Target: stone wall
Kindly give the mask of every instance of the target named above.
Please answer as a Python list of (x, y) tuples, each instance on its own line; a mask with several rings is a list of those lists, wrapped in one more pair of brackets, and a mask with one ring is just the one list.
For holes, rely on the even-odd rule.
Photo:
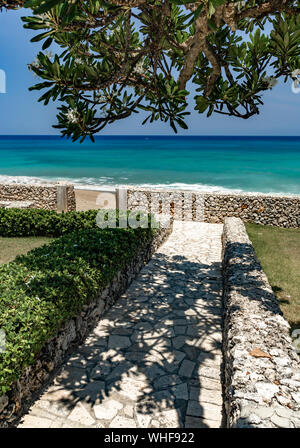
[(17, 207), (18, 201), (20, 204), (25, 202), (29, 204), (28, 208), (40, 208), (48, 210), (67, 211), (76, 210), (76, 205), (74, 185), (66, 182), (60, 182), (56, 183), (52, 182), (46, 183), (41, 182), (32, 184), (18, 183), (0, 184), (0, 201), (5, 202), (13, 202)]
[(255, 427), (274, 428), (278, 427), (287, 428), (300, 427), (300, 368), (299, 359), (289, 334), (290, 326), (282, 315), (276, 298), (273, 293), (266, 276), (257, 258), (242, 221), (237, 218), (227, 218), (224, 225), (223, 242), (224, 308), (224, 334), (223, 338), (225, 385), (224, 393), (228, 427)]
[(296, 228), (300, 227), (300, 196), (292, 195), (281, 196), (279, 195), (269, 195), (254, 193), (235, 194), (233, 193), (206, 193), (172, 190), (174, 191), (143, 189), (128, 187), (127, 192), (127, 206), (129, 210), (135, 210), (139, 209), (151, 212), (153, 202), (157, 201), (169, 203), (168, 212), (177, 219), (181, 219), (199, 221), (203, 221), (213, 223), (223, 223), (226, 217), (238, 217), (245, 221), (251, 221), (259, 224), (283, 227)]
[(39, 391), (51, 375), (55, 368), (61, 365), (68, 354), (84, 340), (91, 330), (98, 322), (101, 317), (125, 291), (140, 270), (151, 257), (156, 250), (171, 233), (172, 227), (157, 230), (153, 238), (127, 265), (113, 280), (104, 290), (99, 291), (99, 298), (84, 306), (82, 312), (75, 318), (67, 322), (62, 329), (58, 332), (56, 336), (49, 340), (41, 352), (37, 357), (33, 365), (29, 366), (26, 371), (14, 385), (10, 391), (5, 395), (0, 396), (0, 427), (13, 426), (17, 419), (22, 413), (28, 404), (34, 392)]

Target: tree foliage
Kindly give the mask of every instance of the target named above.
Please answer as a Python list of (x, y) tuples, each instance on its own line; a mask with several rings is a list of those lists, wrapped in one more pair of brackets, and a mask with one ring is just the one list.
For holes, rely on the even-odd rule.
[[(41, 81), (30, 89), (44, 91), (40, 99), (46, 104), (52, 99), (60, 102), (57, 127), (63, 134), (74, 139), (92, 137), (109, 124), (143, 110), (147, 115), (144, 122), (159, 120), (169, 123), (175, 132), (178, 126), (186, 128), (187, 103), (193, 100), (195, 109), (201, 114), (205, 113), (209, 116), (213, 113), (224, 114), (245, 119), (259, 113), (263, 92), (275, 86), (277, 78), (297, 78), (300, 72), (300, 2), (285, 0), (250, 0), (246, 1), (210, 0), (191, 1), (183, 0), (101, 0), (82, 1), (33, 0), (26, 1), (25, 6), (33, 9), (34, 15), (23, 18), (25, 28), (40, 31), (31, 41), (43, 41), (42, 50), (30, 67)], [(48, 50), (54, 41), (62, 50), (53, 56)], [(24, 2), (4, 2), (0, 2), (0, 6), (11, 7)], [(196, 92), (194, 99), (190, 99), (188, 90), (193, 85)]]
[(15, 9), (23, 6), (24, 5), (24, 1), (12, 0), (2, 1), (0, 0), (0, 10), (3, 9)]

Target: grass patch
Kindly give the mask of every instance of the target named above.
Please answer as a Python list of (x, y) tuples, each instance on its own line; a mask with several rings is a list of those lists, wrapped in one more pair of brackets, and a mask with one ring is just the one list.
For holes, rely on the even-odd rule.
[(16, 238), (0, 237), (0, 264), (7, 263), (14, 260), (18, 255), (22, 255), (27, 253), (31, 250), (49, 243), (53, 239), (48, 237), (36, 237)]
[(252, 242), (256, 253), (268, 278), (273, 290), (277, 297), (281, 308), (285, 316), (293, 328), (300, 328), (300, 229), (286, 229), (259, 225), (251, 223), (246, 223), (246, 228), (249, 236)]

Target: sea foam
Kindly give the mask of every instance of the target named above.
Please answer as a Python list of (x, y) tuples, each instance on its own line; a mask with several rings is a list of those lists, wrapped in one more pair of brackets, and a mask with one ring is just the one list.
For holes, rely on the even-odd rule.
[[(116, 184), (113, 177), (101, 177), (97, 178), (89, 177), (76, 178), (60, 177), (42, 177), (20, 176), (16, 176), (0, 175), (0, 184), (36, 184), (59, 181), (67, 181), (73, 183), (76, 189), (80, 190), (103, 191), (111, 191), (117, 188), (130, 188), (128, 187), (151, 189), (178, 190), (193, 191), (210, 193), (247, 193), (246, 190), (238, 189), (232, 189), (220, 186), (197, 183), (191, 184), (176, 182), (178, 183), (152, 183), (134, 184), (122, 183)], [(272, 192), (267, 193), (265, 191), (264, 194), (281, 195), (285, 195), (288, 193)], [(254, 194), (263, 192), (257, 191), (248, 192)], [(128, 178), (121, 178), (125, 181)]]

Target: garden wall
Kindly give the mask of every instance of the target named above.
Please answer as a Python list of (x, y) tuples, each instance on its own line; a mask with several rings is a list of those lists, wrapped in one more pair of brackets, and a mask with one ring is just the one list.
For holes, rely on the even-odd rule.
[(267, 278), (257, 258), (242, 221), (237, 218), (227, 218), (224, 225), (223, 240), (224, 311), (224, 329), (223, 342), (225, 385), (224, 389), (226, 414), (228, 427), (259, 427), (274, 428), (278, 427), (287, 428), (300, 427), (300, 368), (299, 359), (289, 334), (290, 326), (282, 315), (276, 298), (273, 293)]
[(67, 211), (76, 210), (76, 206), (74, 186), (71, 184), (66, 182), (50, 183), (36, 183), (32, 184), (18, 183), (0, 184), (0, 201), (9, 203), (11, 201), (17, 206), (18, 201), (20, 204), (25, 202), (28, 204), (28, 208), (39, 208), (48, 210)]
[[(151, 213), (154, 203), (163, 208), (163, 203), (168, 204), (168, 212), (177, 219), (181, 219), (199, 221), (203, 221), (213, 223), (223, 223), (226, 217), (236, 217), (240, 218), (244, 221), (250, 221), (259, 224), (291, 228), (296, 228), (300, 227), (300, 196), (296, 195), (269, 195), (254, 193), (245, 193), (241, 194), (227, 193), (206, 193), (172, 190), (174, 191), (160, 190), (141, 189), (130, 187), (127, 190), (127, 206), (129, 210), (144, 210)], [(124, 191), (120, 190), (119, 195), (124, 197)], [(166, 208), (163, 213), (167, 213)]]
[(63, 362), (67, 354), (71, 352), (73, 348), (82, 343), (91, 330), (98, 322), (101, 317), (115, 302), (125, 291), (140, 270), (151, 257), (156, 250), (171, 233), (173, 228), (169, 227), (156, 231), (152, 239), (127, 265), (112, 281), (104, 290), (99, 291), (98, 299), (84, 306), (82, 312), (75, 318), (67, 322), (54, 338), (49, 340), (35, 360), (34, 364), (27, 368), (25, 373), (21, 377), (13, 386), (11, 390), (4, 395), (0, 396), (0, 427), (12, 426), (23, 411), (25, 407), (29, 402), (34, 392), (40, 390), (56, 367), (60, 366)]

